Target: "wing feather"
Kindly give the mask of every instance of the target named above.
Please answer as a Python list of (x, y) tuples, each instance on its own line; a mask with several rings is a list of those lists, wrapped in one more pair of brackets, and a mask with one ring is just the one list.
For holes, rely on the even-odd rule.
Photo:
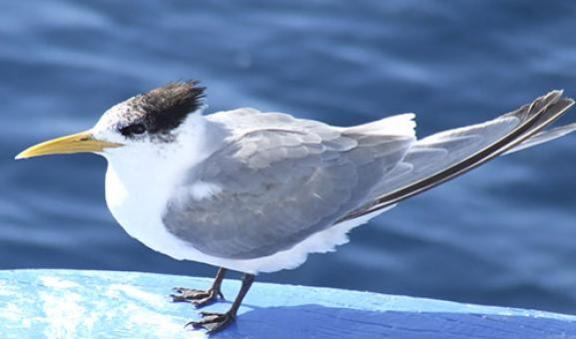
[(575, 102), (571, 99), (562, 98), (562, 91), (553, 91), (531, 103), (488, 122), (457, 129), (442, 132), (420, 140), (415, 143), (399, 166), (378, 184), (373, 191), (374, 199), (371, 203), (351, 213), (339, 221), (353, 219), (391, 205), (432, 188), (464, 173), (504, 153), (527, 147), (559, 137), (576, 129), (574, 125), (565, 126), (555, 130), (540, 132), (565, 113)]
[[(275, 113), (256, 113), (252, 111), (217, 117), (221, 123), (234, 126), (234, 134), (226, 145), (209, 158), (183, 183), (184, 187), (193, 185), (197, 182), (207, 182), (222, 188), (219, 193), (208, 199), (196, 199), (188, 194), (189, 190), (183, 189), (171, 199), (163, 216), (164, 223), (170, 232), (206, 254), (224, 258), (245, 259), (267, 256), (292, 247), (317, 232), (332, 226), (339, 218), (366, 203), (372, 188), (379, 181), (401, 161), (414, 140), (412, 129), (403, 135), (384, 135), (369, 125), (350, 130), (332, 127), (316, 122), (295, 119)], [(241, 122), (225, 120), (235, 119), (242, 114)], [(410, 116), (390, 121), (411, 120)], [(245, 124), (247, 119), (254, 119), (253, 123)], [(404, 125), (413, 126), (411, 122), (406, 121)]]

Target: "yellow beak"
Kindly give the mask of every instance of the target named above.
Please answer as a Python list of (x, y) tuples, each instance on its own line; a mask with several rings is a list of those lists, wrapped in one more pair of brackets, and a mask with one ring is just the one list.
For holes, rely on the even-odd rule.
[(24, 159), (46, 155), (59, 154), (85, 153), (90, 152), (100, 152), (107, 148), (115, 148), (123, 145), (95, 139), (93, 134), (89, 131), (79, 133), (47, 141), (31, 147), (18, 154), (15, 159)]

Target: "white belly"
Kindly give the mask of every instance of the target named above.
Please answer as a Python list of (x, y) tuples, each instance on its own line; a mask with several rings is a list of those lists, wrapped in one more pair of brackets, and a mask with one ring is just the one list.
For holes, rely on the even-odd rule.
[[(333, 251), (336, 246), (346, 243), (348, 239), (346, 234), (353, 228), (365, 223), (385, 210), (377, 211), (363, 217), (333, 226), (325, 230), (312, 235), (300, 243), (289, 249), (265, 257), (239, 260), (214, 257), (205, 254), (197, 250), (189, 244), (177, 238), (166, 230), (162, 221), (162, 215), (167, 197), (170, 191), (168, 183), (147, 182), (134, 179), (138, 183), (146, 182), (136, 186), (127, 184), (126, 179), (120, 180), (115, 170), (109, 166), (106, 177), (106, 198), (107, 204), (113, 216), (129, 235), (138, 240), (151, 249), (179, 260), (190, 260), (247, 273), (271, 272), (298, 267), (305, 262), (308, 254), (313, 253), (323, 253)], [(166, 189), (163, 193), (159, 187)]]

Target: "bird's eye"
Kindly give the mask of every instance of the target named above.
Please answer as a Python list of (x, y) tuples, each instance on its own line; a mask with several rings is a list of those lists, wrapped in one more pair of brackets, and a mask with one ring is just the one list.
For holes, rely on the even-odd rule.
[(125, 136), (139, 135), (145, 133), (146, 131), (146, 127), (142, 124), (139, 123), (127, 126), (120, 129), (120, 133)]

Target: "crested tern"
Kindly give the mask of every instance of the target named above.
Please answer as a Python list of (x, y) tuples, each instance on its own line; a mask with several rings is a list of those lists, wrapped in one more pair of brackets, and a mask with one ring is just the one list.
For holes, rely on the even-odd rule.
[(152, 249), (176, 259), (197, 261), (220, 267), (211, 288), (205, 291), (177, 288), (172, 300), (190, 302), (199, 307), (210, 304), (221, 297), (220, 286), (228, 269), (244, 273), (241, 289), (227, 313), (202, 312), (202, 320), (190, 322), (193, 327), (216, 332), (233, 322), (242, 301), (258, 273), (295, 268), (305, 262), (308, 254), (333, 251), (335, 246), (347, 243), (347, 233), (402, 201), (464, 173), (496, 157), (555, 139), (576, 130), (575, 123), (551, 129), (546, 128), (575, 104), (573, 99), (563, 97), (563, 91), (553, 91), (518, 109), (489, 121), (445, 131), (420, 139), (416, 138), (414, 114), (402, 114), (354, 127), (335, 127), (318, 121), (299, 119), (287, 114), (244, 108), (204, 115), (204, 88), (196, 81), (174, 82), (131, 98), (108, 109), (93, 127), (87, 131), (45, 142), (29, 148), (18, 155), (17, 159), (36, 157), (40, 155), (91, 152), (103, 156), (108, 162), (105, 184), (107, 204), (113, 216), (127, 233)]

